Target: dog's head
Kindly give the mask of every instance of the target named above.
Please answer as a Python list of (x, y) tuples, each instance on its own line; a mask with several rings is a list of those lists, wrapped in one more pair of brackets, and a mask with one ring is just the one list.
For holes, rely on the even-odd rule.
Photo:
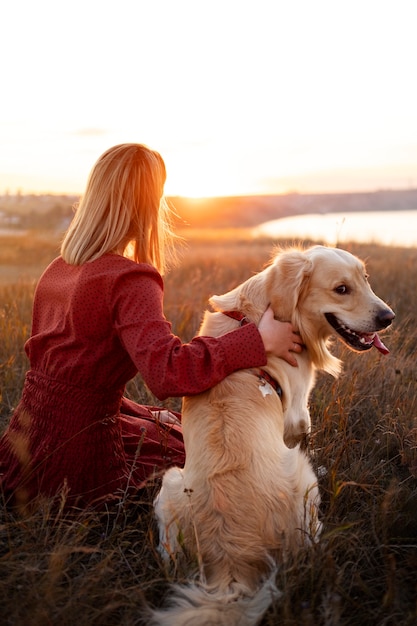
[(299, 330), (314, 363), (317, 367), (335, 375), (340, 371), (340, 363), (327, 349), (328, 339), (334, 334), (351, 349), (361, 353), (374, 347), (384, 353), (388, 352), (377, 333), (390, 325), (395, 316), (393, 312), (372, 290), (368, 281), (364, 263), (345, 250), (320, 246), (315, 246), (306, 250), (294, 249), (278, 252), (267, 274), (267, 289), (272, 307), (277, 318), (291, 321)]

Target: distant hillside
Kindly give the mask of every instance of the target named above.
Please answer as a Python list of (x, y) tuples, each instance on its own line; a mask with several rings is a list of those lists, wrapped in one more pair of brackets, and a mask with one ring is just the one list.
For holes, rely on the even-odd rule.
[(183, 227), (199, 228), (204, 227), (216, 228), (227, 227), (251, 227), (270, 220), (303, 214), (361, 211), (409, 210), (417, 208), (417, 189), (412, 190), (365, 192), (361, 193), (317, 194), (292, 194), (268, 196), (251, 196), (196, 199), (173, 197), (169, 199), (178, 216), (177, 225)]
[[(408, 210), (417, 209), (417, 189), (412, 190), (384, 191), (361, 193), (317, 194), (300, 194), (294, 193), (283, 195), (259, 196), (245, 196), (197, 199), (178, 197), (171, 197), (169, 200), (177, 215), (175, 227), (180, 228), (225, 228), (252, 227), (273, 219), (303, 214), (361, 211)], [(0, 227), (25, 228), (52, 228), (64, 231), (72, 217), (74, 204), (78, 201), (78, 197), (66, 195), (12, 195), (0, 196)]]

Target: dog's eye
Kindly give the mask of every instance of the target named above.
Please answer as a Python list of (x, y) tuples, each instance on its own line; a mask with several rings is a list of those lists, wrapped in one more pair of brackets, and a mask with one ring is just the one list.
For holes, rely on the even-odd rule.
[(344, 284), (341, 284), (334, 289), (335, 292), (341, 295), (346, 295), (350, 293), (350, 290), (348, 286)]

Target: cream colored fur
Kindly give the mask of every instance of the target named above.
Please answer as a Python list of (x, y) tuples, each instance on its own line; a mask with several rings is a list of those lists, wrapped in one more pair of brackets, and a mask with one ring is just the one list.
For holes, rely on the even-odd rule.
[[(194, 555), (200, 564), (200, 586), (177, 587), (171, 609), (154, 612), (153, 624), (174, 626), (219, 624), (256, 625), (277, 591), (272, 580), (274, 568), (286, 555), (317, 539), (320, 531), (318, 512), (320, 498), (315, 474), (307, 457), (296, 442), (310, 427), (308, 400), (317, 369), (338, 376), (342, 363), (329, 352), (329, 338), (334, 332), (324, 314), (331, 311), (350, 326), (365, 333), (375, 330), (375, 316), (385, 305), (372, 291), (365, 277), (363, 263), (345, 251), (315, 246), (309, 250), (293, 249), (279, 252), (269, 267), (223, 296), (214, 296), (210, 301), (216, 312), (206, 312), (199, 335), (219, 336), (237, 327), (239, 323), (219, 311), (239, 310), (257, 325), (269, 302), (277, 319), (292, 322), (299, 330), (307, 348), (297, 357), (298, 369), (281, 359), (269, 356), (266, 370), (283, 387), (282, 401), (272, 388), (265, 387), (256, 368), (236, 372), (212, 389), (197, 396), (184, 398), (182, 419), (186, 456), (185, 469), (172, 468), (164, 475), (162, 488), (154, 504), (160, 532), (160, 551), (166, 559), (179, 558), (183, 550), (190, 556)], [(352, 287), (352, 295), (344, 297), (334, 289), (345, 283)]]

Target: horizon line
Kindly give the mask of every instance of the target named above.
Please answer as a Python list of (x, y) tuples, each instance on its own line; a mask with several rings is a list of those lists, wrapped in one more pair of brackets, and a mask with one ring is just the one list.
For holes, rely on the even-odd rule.
[[(282, 192), (248, 193), (239, 194), (205, 195), (200, 196), (175, 193), (163, 194), (166, 199), (180, 198), (186, 200), (194, 201), (228, 199), (249, 198), (262, 197), (266, 198), (290, 196), (317, 196), (374, 194), (378, 193), (409, 192), (413, 192), (417, 191), (417, 186), (412, 186), (408, 187), (382, 187), (370, 189), (344, 190), (302, 191), (294, 190), (290, 190)], [(33, 196), (42, 197), (46, 197), (50, 196), (57, 197), (81, 197), (83, 193), (73, 192), (31, 191), (24, 191), (18, 189), (15, 193), (7, 192), (0, 193), (0, 198), (12, 198)]]

